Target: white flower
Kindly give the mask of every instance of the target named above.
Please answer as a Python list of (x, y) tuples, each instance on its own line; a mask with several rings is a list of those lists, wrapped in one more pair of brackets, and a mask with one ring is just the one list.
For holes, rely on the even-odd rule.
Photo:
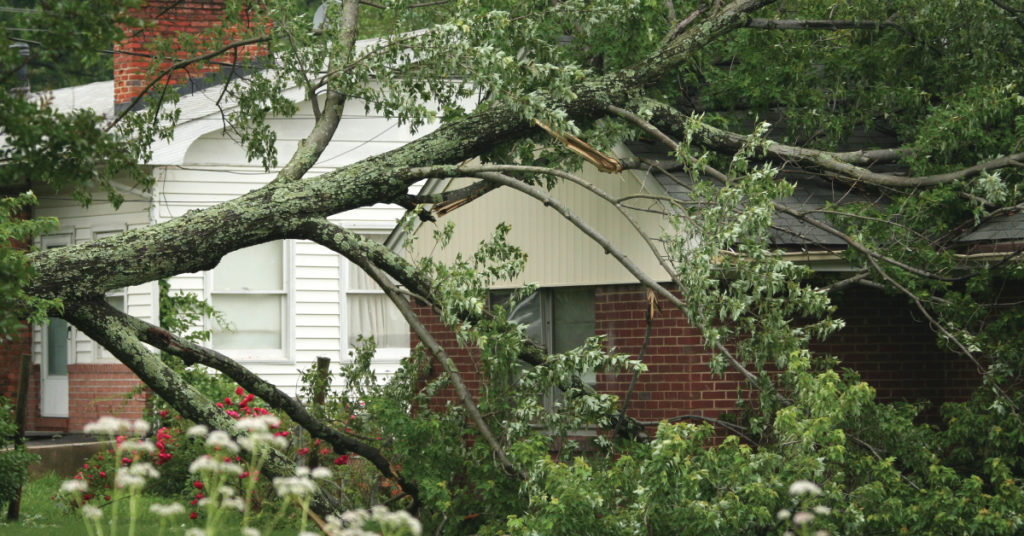
[(244, 502), (240, 497), (225, 497), (221, 503), (222, 508), (234, 508), (240, 512), (244, 512), (245, 507)]
[(814, 512), (819, 515), (829, 515), (832, 510), (829, 506), (819, 505), (812, 508)]
[(237, 453), (239, 450), (238, 444), (232, 439), (230, 435), (223, 431), (219, 430), (213, 430), (208, 436), (206, 440), (206, 445), (215, 448), (223, 448), (233, 453)]
[(99, 508), (92, 505), (87, 505), (82, 506), (80, 510), (83, 517), (87, 519), (99, 519), (103, 516), (103, 512)]
[(133, 475), (145, 478), (155, 478), (159, 477), (159, 472), (151, 463), (145, 462), (135, 462), (128, 469), (129, 473)]
[(271, 429), (280, 425), (280, 419), (275, 416), (269, 415), (256, 416), (244, 417), (237, 420), (234, 427), (239, 431), (258, 432), (267, 432)]
[(777, 520), (781, 520), (780, 521), (789, 519), (791, 516), (791, 512), (787, 509), (782, 509), (777, 512), (776, 516)]
[(313, 492), (316, 488), (312, 480), (307, 477), (298, 476), (294, 477), (281, 477), (273, 479), (273, 484), (278, 495), (282, 497), (296, 496), (301, 497)]
[(150, 511), (161, 517), (169, 517), (175, 515), (183, 514), (185, 510), (182, 504), (174, 502), (176, 503), (165, 504), (167, 505), (154, 503), (150, 507)]
[(82, 431), (88, 434), (94, 434), (112, 436), (116, 435), (122, 431), (126, 431), (131, 429), (131, 424), (129, 421), (109, 416), (103, 416), (96, 421), (86, 424)]
[(145, 478), (131, 473), (130, 469), (123, 468), (119, 468), (115, 476), (115, 486), (119, 488), (139, 488), (145, 485)]
[(79, 493), (83, 492), (87, 490), (88, 486), (87, 482), (83, 480), (68, 480), (63, 482), (60, 489), (62, 492), (73, 493)]
[(815, 515), (810, 512), (805, 512), (801, 511), (794, 514), (792, 520), (794, 524), (798, 525), (803, 525), (812, 521), (815, 519)]
[(209, 428), (202, 424), (192, 425), (186, 432), (186, 435), (190, 437), (205, 437), (209, 432)]
[(309, 467), (305, 466), (298, 466), (295, 471), (295, 475), (301, 477), (305, 477), (310, 475), (310, 471)]
[(244, 527), (241, 531), (242, 536), (261, 536), (259, 529), (251, 527)]
[(218, 489), (218, 493), (226, 497), (231, 497), (235, 495), (235, 489), (229, 486), (220, 486)]
[(319, 536), (318, 534), (313, 532), (307, 531), (301, 531), (298, 536)]
[(288, 445), (288, 441), (284, 437), (278, 436), (274, 436), (272, 440), (272, 445), (279, 449), (285, 449)]
[(819, 530), (814, 533), (814, 536), (829, 536), (829, 532), (825, 530)]
[(812, 495), (816, 496), (821, 494), (822, 492), (821, 488), (817, 485), (807, 480), (799, 480), (792, 483), (789, 488), (789, 494), (794, 496), (805, 495)]
[(185, 532), (185, 536), (206, 536), (205, 530), (198, 528), (190, 528)]
[(147, 452), (152, 452), (156, 450), (155, 446), (152, 442), (145, 440), (137, 440), (129, 439), (122, 442), (118, 448), (123, 452), (132, 452), (136, 451)]
[(140, 435), (144, 435), (148, 433), (150, 429), (150, 423), (143, 419), (138, 419), (133, 422), (133, 428), (136, 434)]
[(224, 462), (207, 455), (204, 455), (194, 460), (189, 467), (189, 472), (194, 473), (207, 472), (220, 474), (225, 473), (241, 474), (244, 470), (239, 465), (232, 462)]
[(333, 472), (329, 469), (322, 466), (314, 468), (311, 472), (311, 477), (314, 479), (327, 479), (333, 477)]

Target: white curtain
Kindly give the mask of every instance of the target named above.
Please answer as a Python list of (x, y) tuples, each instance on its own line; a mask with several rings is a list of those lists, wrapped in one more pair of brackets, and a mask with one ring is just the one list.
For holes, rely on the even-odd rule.
[(373, 336), (378, 348), (399, 348), (408, 349), (410, 344), (409, 328), (402, 315), (380, 288), (366, 273), (351, 263), (349, 269), (348, 319), (349, 345), (354, 345), (358, 334), (366, 338)]

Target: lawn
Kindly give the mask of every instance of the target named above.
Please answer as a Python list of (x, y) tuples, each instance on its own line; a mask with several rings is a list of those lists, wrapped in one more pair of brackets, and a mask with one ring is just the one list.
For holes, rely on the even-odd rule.
[[(48, 535), (71, 536), (89, 536), (84, 524), (77, 512), (69, 511), (64, 505), (51, 499), (59, 489), (64, 478), (53, 473), (29, 482), (23, 490), (20, 520), (16, 522), (6, 522), (6, 505), (4, 505), (0, 517), (0, 533), (4, 536), (44, 536)], [(139, 518), (136, 523), (136, 534), (143, 534), (147, 536), (156, 536), (159, 531), (161, 519), (149, 511), (150, 505), (155, 503), (166, 504), (172, 502), (183, 502), (180, 498), (164, 497), (152, 495), (144, 495), (140, 498), (138, 508)], [(186, 513), (168, 524), (167, 534), (181, 534), (189, 527), (201, 527), (202, 524), (189, 520)], [(129, 520), (127, 516), (127, 508), (123, 507), (117, 529), (117, 535), (127, 535), (129, 530)], [(109, 534), (109, 504), (94, 503), (104, 511), (105, 522), (104, 527), (105, 533)], [(297, 523), (295, 528), (275, 530), (269, 534), (294, 535), (297, 531)], [(230, 519), (223, 526), (239, 526), (241, 519), (240, 515), (235, 514), (235, 519)]]

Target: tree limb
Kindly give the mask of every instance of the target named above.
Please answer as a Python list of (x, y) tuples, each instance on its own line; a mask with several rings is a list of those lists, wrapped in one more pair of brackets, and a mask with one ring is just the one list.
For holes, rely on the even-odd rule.
[[(436, 340), (412, 309), (408, 302), (386, 276), (364, 256), (354, 254), (351, 250), (344, 254), (367, 273), (381, 288), (399, 310), (414, 332), (447, 373), (458, 396), (471, 421), (497, 457), (501, 466), (509, 473), (526, 480), (527, 476), (525, 471), (516, 468), (507, 455), (481, 414), (455, 363), (440, 344)], [(336, 226), (327, 222), (319, 222), (320, 226)], [(330, 230), (324, 230), (329, 234)]]
[[(1024, 153), (1017, 153), (987, 161), (955, 171), (934, 175), (913, 177), (874, 172), (861, 166), (876, 162), (893, 161), (909, 153), (906, 149), (891, 149), (846, 153), (822, 151), (768, 141), (765, 146), (767, 156), (775, 160), (805, 165), (822, 169), (839, 179), (879, 186), (903, 188), (941, 185), (977, 176), (983, 172), (1024, 163)], [(679, 134), (689, 128), (698, 144), (718, 151), (734, 151), (749, 141), (750, 137), (720, 129), (695, 120), (668, 106), (659, 103), (654, 105), (655, 111), (651, 123), (664, 130)]]
[[(156, 355), (145, 347), (137, 334), (141, 321), (117, 310), (101, 299), (86, 302), (65, 302), (64, 318), (71, 322), (85, 334), (108, 350), (131, 370), (154, 392), (169, 403), (186, 418), (226, 432), (234, 436), (238, 435), (233, 420), (197, 390), (185, 381)], [(291, 476), (295, 474), (295, 465), (275, 450), (270, 450), (271, 455), (263, 469), (270, 476)], [(322, 515), (339, 511), (340, 507), (330, 494), (319, 492), (314, 495), (312, 509)]]
[(747, 27), (752, 28), (774, 30), (809, 30), (828, 29), (832, 30), (855, 29), (874, 30), (889, 27), (895, 27), (899, 25), (886, 21), (858, 20), (833, 20), (827, 19), (783, 20), (756, 18), (752, 18), (747, 22)]

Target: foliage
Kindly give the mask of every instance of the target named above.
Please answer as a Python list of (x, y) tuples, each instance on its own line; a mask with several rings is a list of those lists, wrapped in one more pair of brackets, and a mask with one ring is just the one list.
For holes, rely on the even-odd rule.
[(15, 444), (14, 439), (18, 432), (17, 425), (14, 418), (14, 406), (4, 397), (0, 396), (0, 507), (17, 498), (21, 488), (26, 482), (28, 478), (28, 466), (38, 461), (39, 456), (31, 453), (22, 445)]
[[(293, 438), (296, 457), (331, 455), (344, 506), (369, 507), (385, 501), (414, 511), (429, 532), (454, 534), (661, 533), (918, 533), (1010, 534), (1022, 532), (1024, 315), (1017, 302), (1024, 274), (1017, 243), (971, 237), (973, 231), (1021, 212), (1023, 113), (1019, 57), (1024, 45), (1020, 12), (1000, 1), (968, 0), (824, 3), (810, 0), (716, 2), (592, 0), (458, 1), (420, 5), (408, 0), (366, 2), (355, 29), (340, 14), (356, 2), (328, 2), (324, 25), (312, 30), (312, 2), (232, 2), (223, 26), (153, 44), (153, 54), (201, 54), (214, 43), (258, 37), (270, 66), (226, 87), (225, 127), (265, 169), (309, 170), (334, 133), (313, 132), (292, 161), (278, 162), (276, 134), (267, 121), (296, 113), (287, 86), (351, 99), (415, 129), (437, 121), (438, 131), (382, 156), (313, 177), (286, 175), (241, 199), (133, 234), (147, 248), (110, 247), (100, 262), (79, 252), (3, 256), (4, 297), (29, 306), (16, 314), (38, 320), (63, 305), (73, 319), (114, 345), (141, 334), (91, 323), (88, 300), (111, 288), (214, 266), (226, 252), (271, 239), (310, 239), (383, 270), (439, 316), (461, 350), (475, 356), (471, 393), (448, 357), (426, 340), (387, 382), (373, 372), (374, 341), (367, 338), (337, 378), (325, 382), (308, 372), (305, 403), (326, 388), (329, 396), (307, 413), (337, 433)], [(333, 214), (381, 202), (411, 203), (407, 188), (423, 177), (493, 177), (499, 171), (470, 172), (475, 162), (532, 165), (499, 172), (532, 187), (545, 205), (558, 206), (550, 188), (583, 165), (586, 143), (605, 151), (637, 137), (662, 142), (674, 168), (691, 176), (686, 200), (659, 198), (668, 232), (653, 239), (673, 278), (671, 289), (640, 277), (700, 329), (716, 374), (731, 369), (748, 379), (727, 432), (705, 425), (661, 423), (650, 435), (617, 433), (621, 410), (617, 397), (585, 387), (579, 377), (592, 369), (644, 374), (638, 356), (621, 355), (600, 336), (555, 356), (536, 345), (508, 315), (535, 287), (516, 289), (507, 305), (489, 304), (489, 288), (517, 278), (527, 260), (503, 224), (473, 253), (403, 262), (376, 245), (346, 243), (344, 229), (316, 227)], [(178, 94), (159, 86), (147, 97), (150, 107), (108, 126), (90, 112), (62, 113), (10, 90), (0, 94), (4, 136), (0, 185), (26, 193), (26, 176), (87, 204), (94, 191), (119, 199), (110, 181), (118, 172), (147, 185), (139, 170), (155, 140), (173, 135)], [(981, 386), (969, 399), (942, 407), (943, 422), (923, 422), (918, 405), (879, 403), (871, 386), (811, 345), (844, 327), (829, 298), (834, 289), (864, 282), (899, 296), (936, 332), (939, 346), (976, 366)], [(773, 242), (771, 229), (782, 210), (843, 242), (842, 262), (855, 272), (841, 282), (817, 278)], [(97, 2), (89, 14), (78, 3), (61, 2), (16, 18), (82, 14), (91, 34), (79, 42), (48, 35), (40, 52), (95, 48), (134, 23), (122, 2)], [(163, 283), (161, 324), (190, 341), (203, 342), (210, 334), (191, 327), (215, 313), (193, 295), (171, 295)], [(226, 384), (165, 355), (166, 375), (198, 385), (232, 418), (243, 418)], [(800, 214), (778, 200), (794, 194), (792, 181), (808, 181), (855, 197)], [(27, 243), (50, 224), (15, 219), (33, 200), (28, 193), (7, 200), (2, 235)], [(56, 274), (55, 264), (94, 286), (31, 280), (33, 267)], [(179, 423), (161, 439), (193, 454), (228, 445), (182, 441)], [(211, 471), (198, 481), (222, 502), (252, 489), (220, 493), (226, 478)], [(296, 524), (305, 523), (311, 495), (298, 493), (274, 506), (294, 508)], [(136, 256), (159, 267), (123, 275), (102, 262), (135, 262)], [(347, 521), (383, 531), (390, 520), (370, 510)], [(124, 361), (151, 363), (126, 343), (114, 352)], [(349, 448), (371, 454), (359, 469), (345, 468)], [(846, 154), (849, 139), (856, 150), (879, 141), (887, 146), (866, 156)], [(353, 50), (344, 35), (376, 37), (365, 49)], [(729, 140), (706, 135), (709, 125), (736, 131)], [(557, 388), (565, 401), (545, 407), (543, 397)], [(446, 226), (434, 239), (445, 246), (455, 231)], [(210, 505), (203, 522), (224, 523)], [(175, 400), (199, 415), (199, 401)], [(202, 241), (202, 248), (181, 248), (184, 240)], [(623, 162), (649, 172), (651, 162)]]
[(23, 321), (41, 322), (45, 321), (47, 309), (60, 307), (60, 302), (56, 300), (46, 300), (26, 293), (23, 289), (36, 272), (24, 255), (24, 251), (34, 238), (56, 229), (57, 221), (51, 218), (25, 219), (24, 216), (37, 202), (35, 195), (30, 191), (16, 196), (0, 198), (0, 341), (9, 341), (17, 337)]

